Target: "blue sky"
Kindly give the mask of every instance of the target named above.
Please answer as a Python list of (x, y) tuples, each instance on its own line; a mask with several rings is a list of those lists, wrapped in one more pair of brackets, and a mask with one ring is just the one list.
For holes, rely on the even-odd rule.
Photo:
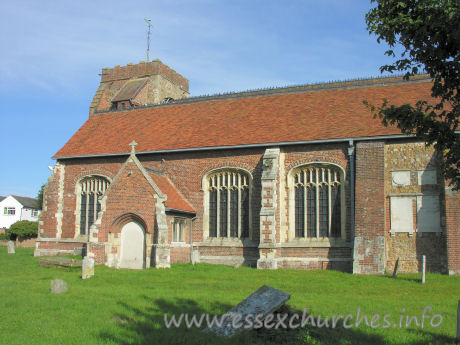
[(146, 25), (143, 18), (150, 18), (153, 24), (150, 55), (151, 60), (158, 58), (189, 80), (191, 96), (250, 89), (365, 77), (378, 76), (380, 66), (391, 61), (384, 55), (385, 47), (366, 31), (364, 15), (372, 6), (369, 0), (312, 0), (294, 1), (248, 0), (130, 1), (35, 1), (18, 1), (2, 2), (0, 13), (0, 91), (2, 102), (0, 109), (2, 149), (3, 156), (0, 172), (0, 195), (14, 194), (35, 197), (41, 185), (50, 177), (49, 165), (54, 166), (55, 162), (51, 158), (87, 119), (90, 102), (99, 84), (101, 68), (146, 60)]

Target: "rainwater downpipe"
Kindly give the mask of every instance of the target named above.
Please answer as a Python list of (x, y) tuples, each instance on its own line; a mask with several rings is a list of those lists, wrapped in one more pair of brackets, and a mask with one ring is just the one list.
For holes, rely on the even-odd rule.
[(355, 155), (354, 157), (355, 148), (353, 140), (349, 141), (348, 153), (350, 165), (350, 211), (351, 215), (350, 219), (351, 235), (351, 241), (355, 242), (354, 241), (355, 231)]
[(190, 261), (193, 265), (194, 264), (193, 255), (193, 234), (192, 236), (193, 230), (193, 221), (198, 217), (194, 216), (196, 217), (190, 219), (190, 232), (189, 236), (190, 240)]

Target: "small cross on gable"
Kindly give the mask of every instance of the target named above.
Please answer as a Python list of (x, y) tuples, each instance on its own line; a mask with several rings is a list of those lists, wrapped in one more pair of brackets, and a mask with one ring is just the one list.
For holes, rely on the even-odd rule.
[(135, 153), (135, 147), (139, 144), (133, 140), (129, 145), (130, 147), (131, 145), (131, 153)]

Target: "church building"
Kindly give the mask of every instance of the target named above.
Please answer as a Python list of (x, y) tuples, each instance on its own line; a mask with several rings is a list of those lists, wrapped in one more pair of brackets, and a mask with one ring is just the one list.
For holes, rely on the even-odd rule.
[(414, 104), (419, 100), (430, 100), (432, 81), (425, 75), (418, 75), (405, 82), (400, 76), (266, 89), (210, 96), (190, 97), (188, 80), (158, 60), (103, 69), (99, 87), (90, 106), (89, 118), (54, 156), (56, 163), (46, 186), (35, 256), (82, 253), (109, 267), (140, 269), (150, 267), (167, 268), (174, 263), (197, 262), (232, 265), (245, 265), (261, 269), (331, 269), (362, 274), (381, 274), (392, 271), (397, 261), (400, 272), (418, 272), (424, 254), (428, 271), (460, 275), (460, 193), (453, 191), (441, 175), (439, 153), (414, 137), (404, 135), (395, 127), (383, 127), (362, 101), (379, 106), (385, 98), (392, 104)]

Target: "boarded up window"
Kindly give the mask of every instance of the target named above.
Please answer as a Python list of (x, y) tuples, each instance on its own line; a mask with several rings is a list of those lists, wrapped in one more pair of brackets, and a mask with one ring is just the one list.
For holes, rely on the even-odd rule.
[(391, 216), (391, 231), (398, 232), (413, 232), (413, 214), (412, 205), (413, 197), (409, 196), (395, 196), (390, 198)]
[(433, 185), (437, 184), (436, 170), (425, 170), (421, 171), (417, 171), (418, 179), (418, 184), (421, 185)]
[(417, 198), (417, 227), (419, 232), (437, 232), (441, 231), (440, 223), (440, 219), (439, 196), (422, 196)]

